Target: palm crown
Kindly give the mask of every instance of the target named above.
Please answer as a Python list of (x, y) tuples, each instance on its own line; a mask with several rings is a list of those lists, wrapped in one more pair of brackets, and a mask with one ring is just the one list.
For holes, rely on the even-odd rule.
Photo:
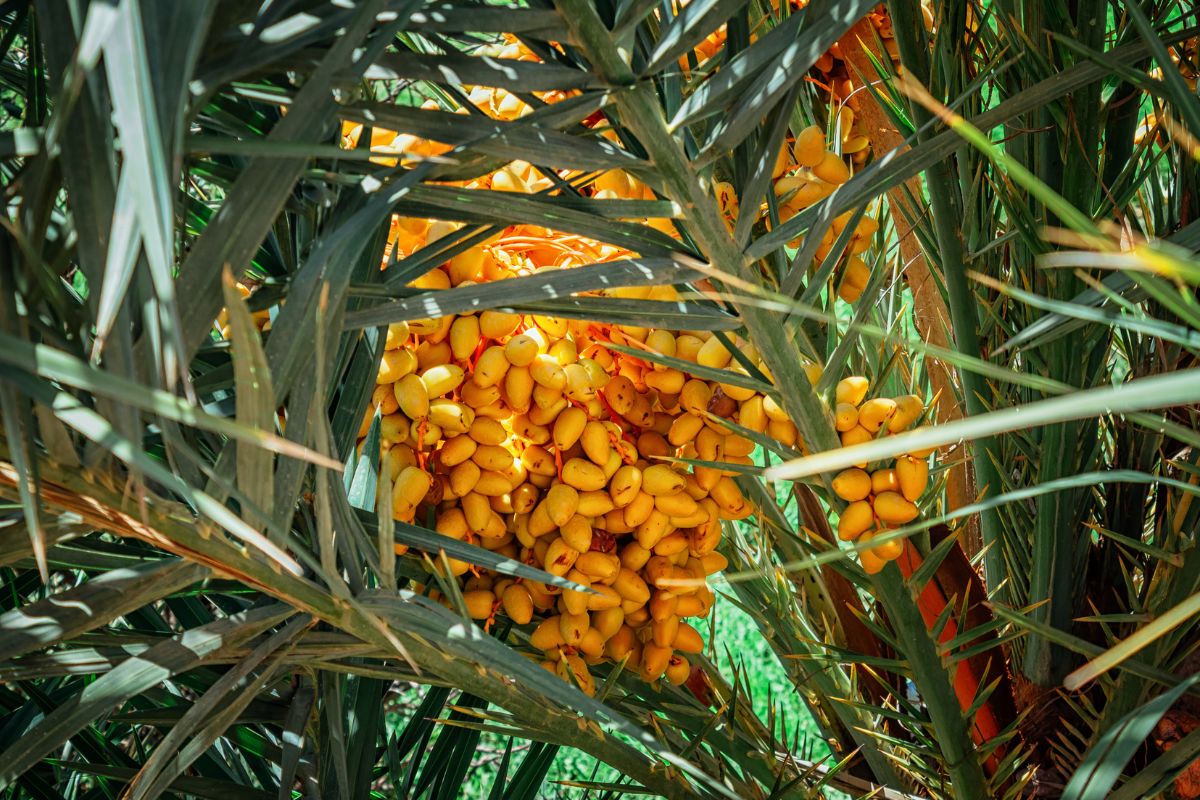
[[(613, 770), (571, 777), (588, 796), (776, 797), (887, 790), (890, 796), (1200, 797), (1196, 694), (1198, 341), (1197, 28), (1191, 5), (1001, 0), (989, 3), (536, 0), (522, 4), (405, 0), (267, 3), (39, 0), (0, 7), (6, 206), (0, 292), (0, 490), (4, 497), (0, 785), (7, 796), (458, 796), (480, 741), (501, 743), (490, 797), (535, 797), (559, 748), (583, 750)], [(782, 713), (756, 715), (734, 644), (713, 639), (712, 606), (741, 606), (778, 658), (831, 754), (817, 759)], [(546, 462), (451, 469), (446, 447), (477, 428), (468, 450), (546, 435)], [(660, 528), (629, 519), (636, 479)], [(497, 375), (532, 368), (525, 398)], [(543, 507), (555, 545), (528, 530)]]

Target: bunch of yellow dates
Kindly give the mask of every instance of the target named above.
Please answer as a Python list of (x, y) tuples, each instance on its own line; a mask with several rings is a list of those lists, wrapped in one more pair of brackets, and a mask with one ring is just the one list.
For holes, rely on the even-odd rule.
[[(646, 680), (685, 681), (691, 669), (684, 655), (701, 651), (702, 639), (686, 618), (707, 616), (714, 599), (705, 577), (725, 568), (726, 559), (716, 551), (723, 521), (746, 518), (752, 510), (727, 468), (680, 464), (675, 458), (749, 466), (753, 443), (722, 423), (726, 420), (794, 444), (796, 428), (772, 399), (740, 386), (712, 382), (609, 349), (612, 342), (712, 367), (728, 367), (732, 355), (714, 334), (598, 324), (488, 311), (391, 325), (369, 414), (359, 435), (365, 435), (377, 406), (382, 416), (381, 438), (392, 480), (392, 509), (397, 520), (429, 522), (441, 533), (540, 568), (593, 590), (587, 593), (471, 569), (465, 561), (449, 560), (472, 618), (490, 621), (500, 610), (520, 626), (539, 620), (529, 639), (547, 667), (590, 692), (595, 688), (587, 665), (623, 659)], [(469, 283), (451, 263), (421, 279), (425, 286)], [(678, 296), (670, 286), (616, 291), (620, 295), (665, 299)]]
[[(863, 165), (869, 156), (871, 143), (867, 130), (856, 117), (848, 102), (857, 89), (853, 69), (844, 63), (839, 44), (835, 43), (814, 65), (814, 72), (821, 76), (820, 83), (829, 92), (838, 140), (833, 148), (821, 126), (812, 125), (799, 132), (779, 153), (773, 171), (774, 193), (777, 202), (779, 221), (784, 223), (803, 210), (821, 201), (851, 177), (850, 168)], [(879, 228), (876, 220), (864, 215), (857, 223), (850, 239), (848, 259), (835, 274), (838, 297), (851, 304), (860, 297), (870, 277), (870, 269), (860, 257)], [(892, 60), (898, 62), (899, 56), (890, 19), (885, 9), (878, 8), (866, 16)], [(851, 211), (838, 216), (815, 250), (816, 260), (823, 260), (855, 213)], [(726, 183), (717, 183), (715, 190), (731, 230), (739, 213), (734, 188)], [(725, 29), (722, 25), (693, 51), (698, 64), (703, 64), (724, 46)], [(926, 26), (932, 26), (932, 12), (927, 6), (921, 6)], [(806, 0), (791, 0), (793, 10), (807, 6)], [(790, 242), (791, 247), (801, 247), (803, 239), (799, 237)], [(758, 210), (761, 217), (768, 213), (765, 205)], [(680, 64), (686, 69), (687, 57), (681, 57)]]
[[(865, 137), (857, 134), (842, 142), (840, 154), (829, 148), (825, 134), (819, 126), (813, 125), (803, 130), (780, 151), (773, 169), (773, 189), (780, 222), (785, 222), (803, 210), (830, 196), (837, 187), (849, 180), (851, 172), (846, 160), (850, 147), (864, 153), (868, 144)], [(870, 278), (870, 269), (860, 256), (869, 248), (880, 225), (873, 217), (864, 214), (857, 220), (849, 237), (845, 262), (836, 274), (837, 294), (842, 300), (852, 303), (860, 297)], [(593, 184), (595, 199), (656, 199), (653, 191), (634, 177), (619, 171), (611, 171), (598, 177)], [(712, 187), (729, 230), (733, 230), (741, 213), (735, 188), (727, 182), (718, 181)], [(815, 250), (815, 259), (824, 260), (855, 215), (852, 210), (836, 217)], [(669, 219), (650, 218), (642, 222), (669, 235), (677, 235)], [(844, 105), (840, 113), (843, 119), (842, 130), (851, 130), (853, 113)], [(761, 218), (768, 216), (768, 206), (764, 203), (754, 212)], [(795, 247), (801, 246), (803, 238), (799, 237), (789, 243)]]
[[(841, 136), (834, 148), (819, 125), (809, 126), (783, 145), (772, 169), (773, 190), (780, 223), (829, 196), (852, 176), (851, 167), (863, 164), (869, 153), (870, 142), (850, 107), (839, 101), (835, 129)], [(844, 263), (835, 274), (838, 297), (849, 303), (857, 300), (867, 285), (871, 271), (860, 255), (867, 250), (880, 225), (866, 213), (855, 224)], [(549, 190), (556, 184), (526, 161), (515, 161), (496, 171), (460, 184), (466, 188), (534, 194)], [(381, 154), (374, 159), (385, 164), (445, 154), (450, 146), (378, 128), (372, 130), (371, 151)], [(581, 188), (597, 199), (657, 200), (651, 188), (627, 173), (615, 170), (600, 175)], [(476, 108), (497, 119), (513, 121), (533, 110), (527, 103), (505, 89), (478, 86), (470, 88), (467, 97)], [(731, 231), (736, 223), (740, 210), (734, 186), (719, 180), (712, 187)], [(855, 214), (851, 210), (836, 217), (814, 252), (817, 260), (824, 259)], [(500, 58), (536, 61), (536, 56), (515, 39), (486, 52)], [(561, 236), (558, 242), (541, 242), (541, 249), (558, 247), (569, 263), (555, 263), (556, 267), (587, 263), (578, 247), (561, 248)], [(722, 40), (718, 31), (695, 50), (699, 61), (705, 61), (719, 48)], [(673, 237), (679, 237), (670, 219), (653, 217), (637, 220)], [(363, 126), (347, 123), (343, 127), (343, 145), (349, 148), (357, 145)], [(600, 252), (590, 253), (597, 262), (630, 254), (600, 246)], [(549, 104), (569, 96), (570, 92), (538, 92), (541, 99)], [(454, 228), (446, 223), (436, 223), (428, 238), (429, 242)], [(754, 211), (756, 219), (768, 217), (768, 205), (762, 202)], [(405, 224), (429, 227), (425, 220), (407, 220)], [(439, 107), (432, 99), (421, 106), (428, 111)], [(576, 238), (585, 250), (598, 244)], [(613, 130), (604, 130), (600, 135), (616, 141)], [(571, 180), (579, 176), (563, 172), (557, 177)], [(798, 237), (789, 243), (798, 248), (804, 239)], [(425, 230), (408, 231), (404, 234), (422, 236)]]
[[(849, 133), (853, 130), (853, 113), (848, 106), (841, 106), (839, 128), (844, 134), (839, 153), (830, 149), (824, 132), (818, 125), (809, 126), (798, 133), (790, 150), (784, 148), (775, 164), (774, 187), (781, 222), (785, 222), (803, 210), (828, 197), (837, 187), (849, 180), (851, 173), (845, 159), (861, 153), (865, 156), (869, 143), (865, 135)], [(868, 249), (879, 227), (876, 220), (864, 213), (856, 223), (847, 245), (848, 255), (837, 282), (837, 295), (846, 302), (855, 302), (865, 289), (870, 276), (870, 269), (859, 255)], [(854, 216), (854, 211), (848, 211), (835, 218), (815, 251), (815, 259), (823, 260)], [(791, 241), (792, 246), (801, 247), (802, 239)]]
[[(703, 640), (687, 619), (707, 616), (714, 600), (705, 578), (726, 566), (717, 550), (723, 520), (745, 519), (752, 512), (729, 470), (674, 460), (750, 465), (754, 444), (721, 422), (725, 420), (802, 449), (795, 425), (773, 399), (737, 385), (715, 382), (611, 349), (613, 344), (746, 374), (719, 337), (708, 332), (638, 328), (488, 311), (391, 325), (374, 395), (359, 436), (364, 437), (377, 408), (382, 415), (382, 443), (390, 473), (394, 515), (532, 565), (591, 589), (591, 594), (474, 569), (451, 558), (470, 616), (489, 622), (501, 611), (518, 625), (535, 625), (528, 639), (546, 667), (591, 693), (595, 687), (588, 666), (620, 660), (647, 680), (685, 681), (691, 669), (685, 655), (700, 652)], [(439, 290), (637, 255), (598, 241), (529, 225), (517, 225), (453, 258), (413, 283), (414, 288)], [(782, 149), (774, 168), (775, 192), (784, 221), (833, 192), (865, 157), (868, 143), (843, 105), (838, 127), (843, 140), (832, 150), (819, 127), (806, 128)], [(555, 181), (525, 161), (459, 184), (469, 188), (534, 194), (552, 189)], [(454, 222), (395, 217), (388, 256), (401, 259), (462, 226)], [(612, 171), (592, 177), (558, 173), (597, 199), (656, 199), (650, 188), (626, 172)], [(879, 226), (866, 215), (855, 225), (838, 291), (843, 300), (854, 301), (865, 286), (870, 272), (860, 258)], [(446, 153), (445, 145), (374, 129), (370, 148), (387, 162)], [(501, 89), (471, 87), (468, 99), (494, 118), (512, 120), (530, 112), (529, 105)], [(738, 217), (736, 193), (728, 183), (715, 183), (713, 190), (731, 228)], [(609, 295), (665, 300), (679, 298), (671, 286), (609, 291)], [(840, 216), (816, 253), (822, 259), (853, 215)], [(525, 47), (511, 40), (496, 53), (502, 58), (535, 59)], [(678, 236), (669, 218), (640, 220), (669, 235)], [(734, 340), (731, 345), (766, 373), (750, 345)], [(345, 146), (355, 146), (363, 128), (349, 124), (342, 132)], [(546, 103), (566, 95), (547, 92)]]
[[(924, 494), (929, 482), (928, 458), (933, 450), (922, 450), (899, 456), (892, 465), (867, 473), (865, 463), (840, 472), (832, 481), (833, 491), (848, 504), (841, 514), (838, 525), (838, 537), (843, 541), (862, 540), (867, 543), (886, 534), (888, 530), (912, 522), (920, 514), (915, 502)], [(853, 445), (873, 440), (881, 433), (887, 435), (906, 430), (925, 413), (924, 401), (915, 395), (865, 399), (870, 387), (866, 378), (856, 376), (844, 379), (837, 384), (835, 422), (843, 445)], [(862, 549), (859, 554), (862, 566), (869, 575), (879, 572), (887, 562), (898, 558), (903, 552), (903, 542), (894, 538)]]

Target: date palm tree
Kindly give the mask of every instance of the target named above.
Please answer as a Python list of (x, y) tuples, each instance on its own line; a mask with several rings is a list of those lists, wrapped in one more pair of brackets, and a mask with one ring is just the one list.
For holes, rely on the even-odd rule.
[[(1200, 797), (1197, 667), (1200, 349), (1200, 110), (1196, 7), (1190, 2), (822, 0), (769, 4), (756, 0), (532, 0), (510, 3), (463, 0), (14, 0), (0, 5), (0, 170), (6, 195), (0, 243), (0, 586), (0, 791), (6, 797), (512, 797), (537, 797), (559, 748), (582, 750), (612, 770), (576, 778), (579, 796), (805, 797), (835, 789), (859, 797)], [(605, 668), (593, 699), (526, 658), (528, 629), (502, 620), (486, 631), (417, 591), (445, 556), (537, 581), (547, 574), (377, 511), (380, 462), (357, 444), (390, 323), (458, 310), (466, 295), (413, 287), (421, 275), (515, 222), (585, 236), (637, 253), (640, 266), (615, 280), (699, 288), (681, 303), (595, 296), (615, 279), (598, 270), (497, 283), (470, 305), (625, 324), (736, 332), (763, 360), (709, 376), (766, 387), (799, 429), (797, 448), (757, 435), (756, 467), (737, 479), (757, 513), (725, 528), (726, 600), (748, 610), (813, 717), (832, 755), (814, 762), (781, 715), (756, 716), (724, 642), (713, 641), (696, 679), (678, 689)], [(872, 575), (834, 531), (846, 505), (831, 483), (841, 469), (933, 447), (941, 463), (917, 520), (888, 533), (905, 555)], [(856, 131), (871, 144), (837, 191), (789, 217), (770, 185), (778, 152), (813, 124), (849, 154)], [(930, 400), (924, 427), (844, 447), (833, 416), (837, 381), (865, 375), (875, 390)], [(503, 194), (454, 185), (519, 159), (553, 179), (541, 195)], [(880, 223), (863, 257), (871, 276), (852, 305), (837, 296), (853, 219)], [(461, 222), (452, 233), (402, 257), (388, 248), (392, 215)], [(610, 169), (637, 176), (655, 199), (605, 200), (580, 187)], [(440, 143), (437, 153), (371, 151), (372, 129)], [(520, 99), (528, 113), (498, 118), (474, 100), (476, 87), (497, 87)], [(480, 741), (498, 742), (499, 762), (481, 789), (471, 763)], [(728, 183), (743, 214), (728, 225), (715, 183)], [(533, 58), (507, 58), (502, 44), (517, 43)], [(347, 148), (343, 126), (362, 128)]]

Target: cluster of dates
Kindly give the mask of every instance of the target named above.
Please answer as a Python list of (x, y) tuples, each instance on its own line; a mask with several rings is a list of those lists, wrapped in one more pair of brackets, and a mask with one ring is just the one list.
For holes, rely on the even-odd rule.
[[(701, 651), (702, 637), (688, 620), (708, 616), (714, 597), (705, 580), (727, 564), (717, 550), (723, 520), (743, 519), (753, 512), (733, 478), (737, 466), (750, 464), (755, 444), (724, 421), (803, 449), (795, 425), (771, 396), (654, 362), (653, 353), (712, 368), (747, 372), (730, 347), (764, 370), (751, 346), (709, 333), (601, 324), (492, 310), (391, 325), (374, 393), (360, 432), (362, 438), (379, 412), (394, 515), (540, 568), (590, 590), (583, 592), (498, 574), (449, 558), (470, 616), (488, 624), (500, 612), (525, 629), (544, 666), (590, 692), (595, 688), (588, 666), (618, 660), (647, 680), (685, 681), (691, 668), (685, 656)], [(608, 244), (532, 225), (516, 225), (460, 254), (413, 282), (414, 288), (441, 290), (637, 255)], [(795, 133), (780, 152), (772, 175), (779, 220), (785, 220), (831, 194), (867, 156), (869, 145), (847, 104), (837, 102), (836, 143), (815, 125)], [(844, 472), (834, 485), (849, 504), (840, 528), (844, 538), (866, 537), (910, 513), (929, 473), (923, 461), (907, 456), (887, 470)], [(553, 176), (526, 162), (518, 161), (457, 185), (470, 189), (533, 194), (548, 192), (565, 179), (595, 199), (656, 199), (650, 187), (620, 170), (589, 177), (563, 170)], [(839, 387), (838, 421), (847, 444), (917, 419), (910, 398), (862, 403), (867, 388), (849, 390)], [(878, 222), (864, 214), (849, 237), (848, 253), (838, 272), (837, 295), (851, 303), (862, 293), (871, 272), (860, 257), (877, 232)], [(393, 221), (387, 261), (396, 261), (459, 229), (459, 223), (398, 216)], [(443, 144), (375, 128), (370, 147), (387, 164), (441, 155), (450, 149)], [(500, 88), (474, 87), (467, 92), (470, 103), (496, 119), (513, 120), (532, 111), (527, 103)], [(712, 189), (731, 227), (739, 215), (736, 191), (729, 183), (715, 182)], [(861, 552), (862, 565), (873, 573), (896, 554), (894, 542)], [(610, 296), (678, 300), (675, 288), (612, 289)], [(512, 38), (491, 56), (536, 61), (533, 53)], [(853, 215), (839, 216), (816, 251), (823, 259)], [(641, 222), (676, 237), (671, 219), (647, 218)], [(342, 142), (354, 148), (364, 129), (347, 124)], [(720, 49), (719, 35), (696, 52), (700, 63)], [(611, 348), (612, 343), (650, 354), (643, 359)], [(552, 103), (570, 93), (549, 92), (539, 98)], [(857, 528), (865, 502), (870, 524)], [(753, 212), (768, 217), (765, 203)]]
[[(838, 537), (843, 541), (861, 540), (869, 545), (877, 537), (883, 537), (888, 530), (912, 522), (920, 515), (916, 503), (924, 493), (929, 483), (929, 449), (900, 455), (891, 465), (868, 472), (864, 463), (843, 471), (833, 478), (832, 487), (837, 495), (848, 503), (840, 516), (837, 528)], [(922, 417), (925, 411), (925, 403), (915, 395), (865, 399), (870, 387), (866, 377), (856, 376), (840, 380), (836, 392), (835, 422), (843, 445), (854, 445), (906, 430)], [(859, 550), (861, 565), (868, 574), (878, 573), (887, 562), (899, 558), (903, 551), (903, 542), (893, 537)]]
[[(529, 640), (549, 668), (571, 676), (585, 692), (594, 686), (587, 665), (621, 659), (649, 682), (663, 677), (682, 683), (690, 670), (684, 655), (699, 652), (703, 640), (686, 618), (707, 616), (714, 599), (705, 579), (727, 565), (718, 551), (722, 520), (744, 519), (753, 511), (728, 470), (686, 461), (749, 465), (754, 443), (725, 425), (725, 421), (787, 441), (796, 442), (796, 428), (773, 400), (742, 386), (715, 382), (609, 349), (617, 343), (712, 368), (727, 368), (733, 356), (715, 334), (601, 325), (540, 316), (487, 311), (391, 325), (369, 414), (360, 432), (364, 437), (378, 408), (396, 519), (430, 523), (441, 533), (540, 568), (592, 590), (588, 593), (469, 568), (466, 562), (449, 559), (472, 618), (489, 621), (500, 611), (520, 625), (540, 619)], [(659, 298), (675, 294), (669, 286), (617, 291)], [(434, 272), (444, 277), (422, 280), (449, 285), (453, 271), (449, 266)]]

